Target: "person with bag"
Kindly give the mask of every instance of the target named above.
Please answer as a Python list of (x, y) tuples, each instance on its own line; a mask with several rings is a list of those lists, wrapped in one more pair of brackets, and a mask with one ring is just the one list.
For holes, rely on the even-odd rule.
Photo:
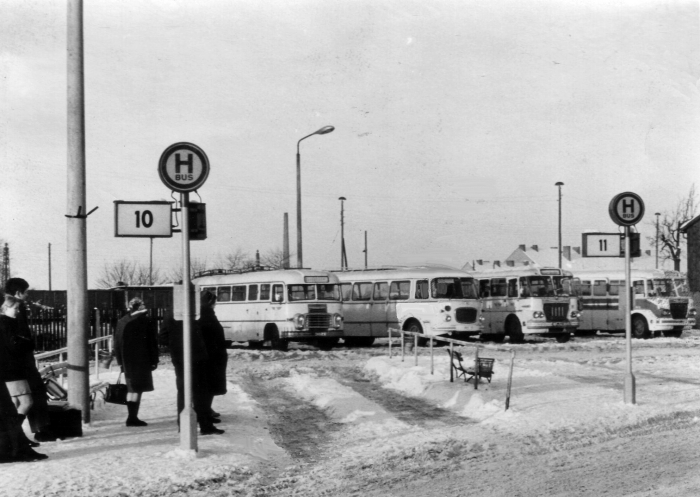
[(34, 357), (34, 344), (29, 323), (29, 306), (36, 308), (46, 309), (48, 307), (29, 301), (29, 283), (24, 279), (15, 277), (8, 279), (5, 285), (5, 295), (15, 297), (19, 302), (19, 309), (17, 317), (17, 336), (27, 341), (28, 347), (23, 348), (21, 360), (32, 394), (33, 405), (26, 415), (32, 433), (37, 442), (48, 442), (57, 440), (56, 435), (50, 431), (48, 408), (48, 397), (43, 378), (39, 372)]
[(114, 355), (125, 377), (128, 392), (126, 402), (128, 413), (126, 427), (136, 427), (147, 426), (147, 423), (138, 418), (142, 393), (154, 391), (152, 372), (158, 367), (158, 350), (156, 330), (154, 323), (149, 317), (144, 302), (138, 298), (132, 298), (128, 304), (128, 313), (119, 320), (114, 335)]
[[(207, 399), (210, 397), (206, 380), (206, 366), (208, 359), (207, 351), (198, 326), (193, 326), (191, 341), (192, 367), (192, 401), (202, 435), (221, 434), (226, 432), (215, 427), (214, 422), (207, 406)], [(165, 315), (162, 325), (160, 339), (161, 343), (168, 345), (176, 375), (177, 401), (177, 422), (179, 428), (180, 422), (180, 414), (184, 408), (184, 369), (183, 346), (183, 322), (174, 319), (172, 310)]]
[(33, 403), (33, 399), (30, 385), (27, 379), (26, 370), (23, 358), (27, 351), (32, 349), (32, 344), (19, 334), (20, 323), (17, 318), (20, 312), (21, 300), (7, 294), (0, 309), (0, 462), (25, 462), (46, 459), (47, 455), (38, 453), (32, 448), (22, 429), (22, 424)]
[(217, 300), (216, 295), (209, 291), (205, 291), (201, 293), (200, 308), (200, 317), (197, 323), (208, 355), (208, 360), (205, 365), (205, 379), (207, 390), (205, 400), (206, 410), (212, 418), (216, 419), (220, 417), (212, 408), (214, 396), (227, 394), (227, 384), (226, 375), (228, 356), (224, 331), (215, 313), (215, 308)]

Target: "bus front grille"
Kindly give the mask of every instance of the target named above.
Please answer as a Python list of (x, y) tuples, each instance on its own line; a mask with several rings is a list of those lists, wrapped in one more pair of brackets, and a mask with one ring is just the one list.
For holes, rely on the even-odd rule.
[(307, 316), (308, 328), (311, 330), (328, 330), (331, 325), (331, 317), (329, 314), (325, 314), (309, 313)]
[(547, 321), (566, 321), (567, 317), (569, 304), (567, 303), (544, 303), (544, 311)]
[(471, 323), (476, 322), (477, 316), (477, 310), (474, 308), (457, 308), (455, 312), (456, 321), (459, 323)]
[(686, 318), (688, 306), (687, 302), (670, 302), (670, 309), (671, 315), (673, 319), (682, 319)]

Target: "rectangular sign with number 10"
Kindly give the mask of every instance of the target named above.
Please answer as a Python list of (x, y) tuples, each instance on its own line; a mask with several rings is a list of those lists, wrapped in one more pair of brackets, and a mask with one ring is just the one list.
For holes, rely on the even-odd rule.
[(132, 201), (115, 201), (115, 237), (172, 237), (172, 223), (171, 218), (172, 206), (172, 202), (164, 201), (130, 202)]

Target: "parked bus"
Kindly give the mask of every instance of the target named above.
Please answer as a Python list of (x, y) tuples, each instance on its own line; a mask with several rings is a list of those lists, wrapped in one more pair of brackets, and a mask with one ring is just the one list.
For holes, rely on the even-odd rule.
[(482, 299), (485, 329), (481, 338), (501, 343), (507, 335), (512, 342), (518, 343), (523, 341), (525, 335), (537, 335), (553, 337), (559, 342), (568, 342), (572, 333), (579, 325), (579, 316), (578, 301), (572, 289), (572, 273), (561, 269), (546, 267), (521, 266), (496, 269), (472, 274), (478, 281), (480, 295)]
[[(423, 333), (428, 335), (458, 338), (480, 334), (483, 327), (476, 287), (471, 276), (459, 270), (439, 267), (389, 267), (385, 268), (336, 271), (332, 272), (339, 278), (345, 321), (345, 340), (346, 345), (370, 346), (377, 337), (387, 337), (389, 328)], [(428, 339), (420, 338), (419, 344), (424, 345)]]
[[(686, 280), (677, 273), (666, 274), (661, 270), (644, 270), (632, 269), (631, 275), (634, 292), (634, 303), (632, 311), (632, 336), (636, 338), (648, 338), (660, 332), (669, 337), (680, 337), (684, 330), (695, 326), (696, 310), (687, 290)], [(625, 307), (624, 298), (625, 272), (621, 271), (576, 271), (574, 284), (579, 287), (582, 307), (581, 325), (578, 333), (591, 334), (600, 331), (612, 333), (625, 331)]]
[(197, 275), (193, 281), (199, 291), (210, 291), (217, 296), (216, 314), (224, 329), (226, 340), (232, 342), (248, 342), (251, 347), (259, 347), (269, 341), (272, 347), (279, 350), (287, 350), (290, 341), (313, 343), (323, 350), (331, 349), (343, 335), (343, 316), (337, 277), (332, 273), (307, 269), (289, 269), (285, 270), (253, 270), (245, 272), (229, 270), (206, 271)]

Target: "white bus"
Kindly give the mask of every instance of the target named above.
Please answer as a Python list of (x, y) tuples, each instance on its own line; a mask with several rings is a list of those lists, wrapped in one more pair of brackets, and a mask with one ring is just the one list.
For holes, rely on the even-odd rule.
[(578, 301), (571, 286), (572, 273), (557, 268), (526, 266), (495, 269), (471, 274), (478, 280), (479, 290), (482, 299), (485, 329), (481, 338), (501, 343), (507, 335), (512, 343), (521, 343), (526, 335), (540, 335), (554, 338), (559, 342), (568, 342), (572, 333), (579, 325), (579, 316)]
[[(690, 329), (695, 325), (696, 311), (692, 299), (688, 296), (686, 280), (676, 273), (667, 274), (662, 270), (644, 270), (632, 269), (631, 275), (634, 292), (634, 303), (632, 311), (632, 336), (636, 338), (648, 338), (660, 332), (669, 337), (680, 337), (684, 330)], [(624, 300), (625, 273), (623, 269), (619, 271), (577, 271), (574, 275), (574, 283), (579, 289), (582, 308), (581, 325), (578, 332), (584, 334), (593, 334), (598, 331), (613, 333), (625, 331), (626, 306)]]
[[(399, 329), (437, 336), (448, 336), (456, 338), (480, 334), (483, 328), (480, 306), (473, 278), (460, 270), (438, 267), (386, 267), (388, 268), (334, 271), (340, 282), (345, 322), (345, 343), (349, 345), (370, 346), (377, 337), (387, 337), (389, 328)], [(419, 344), (425, 345), (428, 339), (420, 338)]]
[(216, 314), (224, 329), (227, 342), (247, 342), (253, 347), (259, 347), (268, 340), (275, 349), (286, 350), (290, 341), (310, 342), (325, 350), (332, 348), (343, 335), (343, 316), (337, 277), (333, 273), (304, 269), (289, 269), (285, 270), (254, 270), (245, 272), (226, 270), (206, 271), (197, 275), (193, 282), (199, 291), (210, 291), (217, 296)]

